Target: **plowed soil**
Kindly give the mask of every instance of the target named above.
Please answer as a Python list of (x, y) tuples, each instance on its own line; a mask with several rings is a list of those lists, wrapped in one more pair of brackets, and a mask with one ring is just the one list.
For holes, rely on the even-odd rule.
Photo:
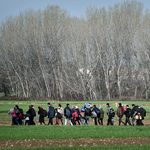
[(20, 147), (26, 148), (35, 147), (41, 147), (58, 146), (66, 146), (70, 147), (75, 146), (84, 146), (82, 147), (89, 146), (107, 146), (124, 145), (138, 145), (142, 146), (144, 144), (149, 144), (150, 142), (150, 138), (124, 138), (126, 139), (117, 138), (95, 139), (87, 139), (81, 138), (83, 139), (72, 139), (50, 140), (49, 139), (43, 140), (38, 140), (32, 139), (34, 140), (16, 140), (0, 141), (0, 148), (4, 148), (13, 147), (11, 148)]

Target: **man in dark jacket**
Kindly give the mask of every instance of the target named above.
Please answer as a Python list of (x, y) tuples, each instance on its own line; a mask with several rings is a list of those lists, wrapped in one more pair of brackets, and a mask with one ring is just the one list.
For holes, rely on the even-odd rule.
[(30, 125), (35, 125), (34, 118), (36, 115), (35, 111), (32, 104), (31, 106), (30, 104), (29, 109), (26, 113), (25, 117), (29, 117), (30, 123)]
[(53, 125), (53, 119), (55, 116), (55, 110), (53, 106), (52, 108), (52, 106), (49, 102), (48, 105), (48, 116), (49, 120), (48, 125), (50, 124)]
[(129, 125), (131, 125), (129, 118), (131, 117), (131, 111), (132, 111), (129, 107), (129, 105), (126, 105), (126, 109), (124, 113), (126, 117), (125, 124), (126, 126), (128, 122)]
[(89, 119), (91, 115), (91, 111), (88, 107), (87, 109), (85, 105), (84, 107), (85, 111), (84, 113), (85, 125), (87, 124), (90, 125)]
[(67, 104), (64, 110), (65, 121), (65, 125), (67, 125), (67, 120), (68, 118), (71, 125), (72, 127), (73, 125), (71, 121), (71, 110), (69, 106), (69, 104)]
[(98, 116), (94, 118), (95, 124), (96, 126), (97, 124), (97, 118), (100, 118), (100, 110), (95, 106), (97, 105), (93, 105), (93, 109), (96, 113), (97, 115)]
[(125, 124), (122, 120), (123, 114), (124, 114), (122, 105), (121, 104), (120, 102), (117, 110), (117, 115), (119, 118), (119, 127), (121, 123), (122, 122), (125, 126)]
[(107, 105), (106, 114), (107, 112), (108, 118), (107, 125), (113, 125), (112, 119), (113, 119), (110, 113), (110, 111), (111, 107), (110, 107), (109, 103), (105, 104)]
[(132, 125), (134, 126), (135, 119), (134, 118), (137, 112), (138, 107), (136, 106), (134, 105), (136, 104), (132, 104), (132, 109), (131, 113), (132, 121)]

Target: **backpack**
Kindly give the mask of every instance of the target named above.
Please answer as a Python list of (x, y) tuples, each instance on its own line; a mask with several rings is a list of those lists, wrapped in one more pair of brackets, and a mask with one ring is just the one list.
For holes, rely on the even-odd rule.
[(94, 109), (97, 115), (100, 114), (100, 111), (96, 106), (95, 109)]
[(46, 117), (47, 115), (47, 111), (43, 109), (42, 113), (42, 117)]
[(70, 117), (70, 111), (67, 107), (66, 112), (66, 116), (69, 117)]
[(112, 118), (113, 117), (115, 116), (115, 112), (113, 108), (110, 108), (109, 114)]
[(89, 109), (92, 109), (93, 108), (91, 104), (87, 103), (85, 103), (84, 106)]
[(36, 115), (36, 113), (34, 109), (32, 109), (32, 117), (35, 117)]
[(80, 113), (79, 109), (76, 109), (76, 112), (79, 116), (80, 114)]
[(81, 109), (82, 112), (85, 112), (84, 105)]
[(94, 111), (92, 111), (91, 114), (91, 118), (96, 118), (97, 117), (97, 113)]

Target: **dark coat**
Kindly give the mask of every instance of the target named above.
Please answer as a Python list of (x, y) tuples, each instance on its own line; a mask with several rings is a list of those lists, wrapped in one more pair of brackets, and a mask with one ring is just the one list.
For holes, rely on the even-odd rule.
[(55, 116), (55, 111), (54, 107), (50, 106), (49, 109), (48, 114), (48, 118), (54, 118)]
[(86, 108), (85, 110), (84, 117), (89, 116), (91, 116), (91, 110)]
[(39, 109), (38, 113), (39, 115), (39, 122), (44, 122), (44, 117), (42, 115), (43, 109)]
[(100, 109), (100, 119), (104, 118), (104, 113), (103, 109)]
[(134, 106), (131, 112), (131, 117), (134, 118), (134, 116), (133, 116), (136, 111), (137, 111), (138, 107), (136, 106)]
[(66, 116), (66, 110), (69, 109), (70, 113), (70, 118), (71, 116), (71, 111), (70, 107), (65, 107), (64, 112), (64, 116)]
[(123, 115), (124, 114), (123, 107), (121, 106), (119, 106), (117, 110), (117, 116), (119, 117)]

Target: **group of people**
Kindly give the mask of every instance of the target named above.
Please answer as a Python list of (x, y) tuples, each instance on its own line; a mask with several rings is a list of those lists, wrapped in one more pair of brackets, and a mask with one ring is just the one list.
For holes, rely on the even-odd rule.
[[(127, 125), (127, 123), (130, 125), (134, 126), (135, 124), (135, 119), (136, 121), (136, 125), (144, 125), (142, 121), (146, 115), (146, 110), (139, 105), (132, 104), (132, 109), (128, 107), (130, 106), (128, 105), (126, 105), (126, 108), (122, 106), (122, 105), (120, 102), (117, 110), (117, 113), (116, 113), (119, 118), (119, 125), (120, 127), (121, 123), (124, 125)], [(111, 111), (112, 108), (110, 107), (109, 103), (105, 104), (107, 105), (107, 112), (108, 118), (107, 125), (113, 125), (113, 117)], [(125, 118), (125, 122), (123, 121), (122, 121), (122, 117), (125, 116), (126, 120)], [(130, 120), (130, 116), (132, 119), (132, 125), (130, 121)]]
[[(35, 116), (38, 123), (39, 121), (42, 126), (42, 122), (45, 126), (46, 124), (44, 119), (47, 115), (49, 119), (48, 124), (49, 126), (49, 124), (53, 125), (53, 120), (56, 116), (56, 120), (55, 125), (60, 125), (60, 121), (62, 126), (63, 125), (67, 125), (67, 121), (69, 121), (70, 125), (73, 126), (78, 124), (79, 125), (90, 125), (90, 120), (89, 122), (90, 116), (94, 121), (95, 125), (103, 125), (103, 121), (104, 115), (103, 107), (101, 105), (99, 108), (95, 105), (92, 106), (90, 103), (85, 103), (83, 107), (80, 109), (76, 106), (72, 105), (70, 109), (70, 104), (66, 104), (66, 107), (63, 109), (60, 103), (57, 108), (53, 108), (52, 104), (48, 103), (48, 110), (44, 110), (41, 106), (38, 106), (39, 111), (38, 109), (37, 115), (34, 109), (34, 106), (32, 105), (29, 106), (29, 110), (24, 114), (22, 109), (17, 105), (7, 113), (12, 115), (12, 125), (16, 124), (20, 125), (24, 124), (23, 120), (25, 119), (25, 124), (31, 125), (35, 125), (34, 118)], [(144, 108), (143, 109), (140, 105), (134, 106), (136, 105), (132, 104), (133, 109), (129, 108), (129, 105), (126, 105), (126, 108), (123, 108), (122, 104), (120, 102), (116, 113), (119, 118), (119, 124), (120, 126), (122, 122), (126, 126), (128, 122), (128, 124), (131, 125), (130, 119), (128, 118), (132, 117), (132, 125), (134, 126), (135, 119), (137, 125), (143, 125), (142, 121), (146, 115), (146, 112)], [(113, 125), (114, 123), (115, 110), (107, 103), (107, 107), (106, 112), (108, 116), (107, 126), (108, 125)], [(122, 121), (122, 118), (125, 114), (125, 118), (126, 117), (125, 121), (126, 122)], [(63, 117), (65, 117), (65, 123), (63, 123)]]

